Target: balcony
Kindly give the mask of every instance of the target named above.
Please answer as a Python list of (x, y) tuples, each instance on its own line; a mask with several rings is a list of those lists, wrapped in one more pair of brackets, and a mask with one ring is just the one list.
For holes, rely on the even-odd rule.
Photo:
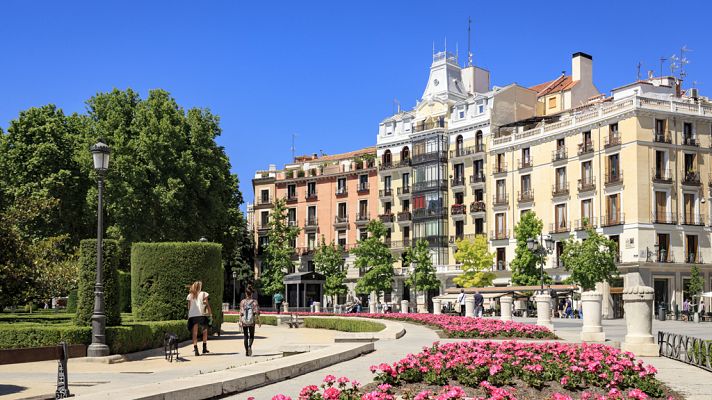
[(493, 166), (493, 174), (500, 174), (507, 173), (507, 163), (505, 162), (501, 162), (503, 163), (494, 163)]
[(348, 194), (348, 192), (347, 187), (337, 187), (335, 192), (336, 196), (347, 196)]
[(490, 231), (490, 240), (505, 240), (509, 239), (509, 231), (504, 229), (502, 229), (498, 230)]
[(448, 237), (446, 236), (431, 235), (431, 236), (420, 237), (412, 239), (412, 244), (414, 245), (421, 240), (425, 240), (428, 244), (429, 247), (446, 247), (448, 243)]
[(665, 143), (669, 144), (673, 142), (670, 135), (668, 134), (656, 132), (657, 133), (654, 133), (653, 141), (657, 143)]
[(597, 226), (596, 218), (595, 217), (591, 217), (589, 218), (585, 218), (579, 219), (575, 221), (574, 229), (578, 231), (587, 230), (585, 229), (591, 228), (595, 229)]
[(410, 186), (405, 186), (397, 188), (397, 195), (400, 196), (410, 196), (411, 190)]
[(677, 222), (676, 217), (674, 213), (660, 212), (655, 212), (651, 214), (651, 222), (657, 224), (676, 224)]
[(256, 223), (256, 227), (257, 231), (263, 233), (269, 230), (269, 222), (267, 221), (264, 221)]
[(569, 183), (567, 182), (561, 182), (563, 183), (558, 183), (554, 185), (552, 185), (552, 195), (553, 197), (564, 196), (569, 194)]
[(460, 187), (465, 185), (465, 177), (463, 176), (457, 176), (459, 177), (452, 178), (451, 181), (451, 187), (455, 188), (456, 187)]
[(287, 193), (286, 202), (289, 203), (293, 203), (298, 201), (298, 198), (296, 193), (289, 193), (288, 195)]
[(699, 172), (691, 171), (689, 171), (684, 174), (681, 184), (685, 185), (692, 186), (700, 186), (700, 176)]
[(395, 241), (391, 241), (390, 243), (390, 247), (392, 250), (410, 248), (412, 244), (411, 240), (408, 238), (403, 239), (405, 240)]
[(387, 170), (403, 168), (407, 168), (411, 166), (411, 159), (409, 158), (405, 158), (397, 161), (383, 162), (379, 164), (379, 170)]
[(414, 154), (412, 158), (412, 164), (419, 164), (431, 162), (447, 162), (447, 151), (443, 150), (441, 151), (436, 151), (419, 154)]
[(360, 194), (364, 194), (369, 192), (369, 183), (367, 182), (359, 182), (357, 189), (357, 193)]
[(474, 174), (470, 176), (470, 183), (471, 185), (484, 183), (485, 181), (485, 176), (483, 171), (479, 171)]
[(412, 220), (412, 216), (410, 211), (402, 211), (397, 214), (397, 220), (399, 223), (404, 222), (409, 222)]
[(620, 136), (617, 132), (616, 134), (612, 134), (607, 137), (605, 141), (605, 145), (604, 146), (606, 149), (618, 146), (622, 145), (621, 144), (621, 138)]
[(305, 199), (308, 201), (318, 200), (317, 199), (317, 193), (315, 192), (310, 192), (305, 195)]
[(413, 187), (413, 191), (416, 192), (436, 189), (443, 190), (447, 189), (447, 179), (441, 179), (439, 180), (433, 180), (418, 182), (414, 183)]
[(470, 213), (473, 214), (478, 213), (482, 213), (486, 212), (486, 205), (484, 201), (475, 201), (470, 204)]
[(682, 212), (682, 225), (699, 226), (705, 226), (705, 217), (703, 214), (696, 212)]
[(601, 227), (607, 227), (612, 226), (621, 225), (625, 224), (624, 215), (623, 213), (618, 213), (616, 214), (605, 215), (601, 217), (600, 224)]
[(506, 193), (503, 193), (499, 195), (493, 195), (493, 205), (496, 206), (505, 206), (509, 204), (509, 199)]
[(671, 170), (667, 169), (660, 169), (654, 168), (652, 171), (652, 182), (656, 183), (671, 184), (673, 180)]
[(308, 217), (305, 222), (304, 226), (304, 230), (306, 231), (315, 230), (318, 228), (317, 218), (315, 217)]
[(699, 147), (700, 144), (699, 143), (698, 139), (690, 136), (683, 136), (683, 142), (682, 144), (686, 146)]
[(452, 205), (451, 206), (451, 214), (452, 216), (461, 215), (466, 215), (467, 211), (467, 206), (464, 204), (454, 204)]
[(450, 151), (450, 158), (457, 158), (464, 157), (473, 156), (479, 153), (484, 153), (484, 144), (480, 143), (472, 146), (465, 147)]
[(533, 161), (532, 157), (528, 157), (530, 158), (520, 159), (519, 162), (519, 169), (531, 168), (533, 165)]
[(561, 222), (554, 223), (550, 223), (549, 226), (549, 232), (553, 234), (563, 233), (567, 233), (571, 231), (568, 221), (559, 221)]
[(348, 226), (348, 216), (345, 215), (341, 216), (340, 216), (336, 215), (334, 221), (334, 227), (338, 228), (339, 227), (343, 227)]
[(444, 118), (436, 121), (426, 122), (422, 121), (413, 125), (413, 132), (421, 132), (434, 129), (443, 128), (447, 128), (447, 124)]
[(595, 190), (596, 187), (595, 182), (595, 177), (591, 176), (590, 177), (584, 178), (578, 180), (578, 191), (581, 192), (587, 192)]
[(674, 263), (674, 257), (673, 252), (672, 252), (667, 249), (660, 249), (656, 255), (655, 253), (655, 262), (662, 263)]
[(370, 217), (368, 212), (360, 212), (356, 214), (355, 224), (358, 226), (365, 225), (370, 221)]
[(388, 198), (392, 197), (393, 193), (393, 192), (392, 188), (385, 188), (387, 189), (383, 189), (379, 190), (379, 197), (382, 198)]
[(698, 253), (689, 253), (685, 258), (685, 263), (692, 264), (702, 264), (703, 262), (701, 255)]
[(479, 236), (485, 237), (485, 234), (481, 233), (469, 234), (464, 234), (460, 233), (462, 234), (451, 235), (449, 238), (449, 242), (451, 245), (455, 245), (456, 241), (460, 240), (473, 241)]
[(531, 190), (521, 191), (523, 192), (518, 192), (518, 197), (517, 195), (518, 202), (522, 203), (527, 202), (531, 202), (535, 199), (534, 198), (533, 190), (529, 189)]
[(564, 160), (568, 159), (567, 150), (564, 146), (553, 151), (552, 152), (552, 162), (555, 162)]
[(412, 211), (412, 215), (413, 219), (422, 219), (438, 217), (438, 218), (447, 216), (447, 209), (444, 207), (432, 207), (428, 208), (424, 208), (416, 209)]
[(389, 224), (393, 223), (394, 219), (394, 215), (392, 213), (388, 212), (384, 214), (380, 214), (379, 217), (380, 221), (385, 224)]
[(269, 197), (258, 197), (255, 202), (255, 206), (258, 207), (269, 207), (273, 206), (273, 200), (271, 196)]
[(623, 180), (623, 175), (622, 171), (618, 171), (614, 173), (608, 172), (607, 172), (604, 178), (604, 182), (605, 186), (609, 186), (618, 185), (622, 184)]
[(584, 141), (586, 142), (579, 143), (578, 146), (578, 155), (580, 156), (588, 154), (592, 154), (594, 152), (594, 148), (592, 142), (590, 141)]

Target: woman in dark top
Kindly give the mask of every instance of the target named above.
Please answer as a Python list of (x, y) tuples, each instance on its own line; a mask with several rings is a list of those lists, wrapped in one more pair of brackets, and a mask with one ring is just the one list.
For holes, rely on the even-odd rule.
[(244, 338), (244, 345), (246, 353), (246, 356), (251, 356), (253, 352), (251, 348), (254, 340), (255, 330), (255, 324), (260, 327), (261, 327), (259, 316), (260, 315), (259, 306), (256, 300), (252, 299), (253, 290), (252, 285), (248, 285), (246, 290), (245, 297), (240, 303), (240, 325), (242, 326)]

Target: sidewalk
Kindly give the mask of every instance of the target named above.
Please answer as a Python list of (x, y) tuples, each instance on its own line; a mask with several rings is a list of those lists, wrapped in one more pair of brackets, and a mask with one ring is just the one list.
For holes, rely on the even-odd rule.
[[(179, 355), (183, 361), (170, 363), (164, 359), (163, 354), (146, 357), (139, 360), (114, 364), (87, 362), (80, 359), (70, 359), (68, 364), (69, 386), (71, 394), (80, 395), (96, 393), (142, 385), (155, 382), (187, 377), (240, 367), (282, 357), (281, 350), (285, 347), (300, 345), (309, 345), (322, 346), (332, 345), (337, 332), (333, 331), (301, 328), (293, 329), (263, 325), (261, 328), (257, 328), (252, 357), (245, 357), (242, 334), (237, 333), (237, 324), (226, 323), (222, 326), (225, 332), (220, 338), (211, 338), (208, 343), (209, 354), (197, 357), (192, 354), (192, 343), (179, 348)], [(57, 368), (56, 360), (30, 363), (5, 365), (0, 365), (0, 395), (4, 399), (18, 399), (54, 393), (56, 388)]]

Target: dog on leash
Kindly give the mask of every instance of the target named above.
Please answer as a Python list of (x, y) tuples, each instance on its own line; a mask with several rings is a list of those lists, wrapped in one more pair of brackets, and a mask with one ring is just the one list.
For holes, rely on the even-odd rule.
[(169, 361), (169, 362), (173, 362), (174, 356), (177, 362), (179, 361), (178, 354), (178, 336), (174, 333), (166, 332), (164, 338), (164, 347), (165, 359)]

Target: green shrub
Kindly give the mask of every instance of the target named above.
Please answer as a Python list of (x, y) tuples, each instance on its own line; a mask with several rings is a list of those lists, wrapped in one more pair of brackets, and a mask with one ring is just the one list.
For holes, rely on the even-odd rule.
[[(81, 240), (80, 247), (80, 254), (79, 277), (77, 297), (77, 307), (75, 321), (76, 325), (90, 325), (94, 307), (94, 289), (96, 278), (96, 239)], [(119, 295), (118, 269), (121, 256), (121, 249), (118, 242), (114, 240), (103, 240), (103, 264), (104, 303), (107, 326), (121, 325)]]
[(327, 318), (305, 317), (304, 320), (304, 326), (307, 328), (324, 329), (335, 330), (345, 332), (378, 332), (385, 329), (385, 325), (381, 323), (368, 321), (334, 318)]
[(131, 251), (131, 281), (132, 311), (137, 321), (157, 321), (182, 319), (187, 317), (186, 300), (188, 292), (187, 286), (198, 280), (203, 281), (203, 290), (210, 294), (209, 299), (214, 316), (213, 332), (218, 331), (222, 322), (222, 304), (224, 285), (224, 275), (221, 257), (221, 245), (213, 243), (189, 242), (187, 243), (133, 243)]
[(74, 290), (71, 290), (67, 299), (67, 302), (66, 311), (70, 313), (75, 313), (77, 308), (77, 289), (72, 289)]
[(87, 344), (91, 343), (91, 328), (86, 326), (75, 326), (68, 323), (62, 324), (42, 325), (34, 323), (12, 323), (14, 324), (0, 325), (0, 349), (24, 348), (33, 347), (52, 346), (64, 341), (70, 344)]
[(120, 310), (122, 313), (126, 313), (131, 312), (131, 277), (130, 273), (123, 271), (119, 271), (119, 300)]
[(23, 313), (19, 314), (15, 313), (0, 313), (0, 324), (32, 323), (51, 324), (59, 324), (71, 322), (74, 315), (70, 313), (66, 312), (38, 313), (27, 314)]
[(187, 329), (187, 320), (177, 320), (175, 321), (160, 321), (135, 323), (113, 327), (108, 327), (106, 332), (107, 342), (110, 348), (111, 354), (124, 354), (149, 349), (158, 348), (163, 346), (165, 333), (169, 332), (174, 333), (179, 337), (179, 341), (183, 341), (190, 338), (191, 334)]
[[(266, 325), (277, 326), (277, 317), (270, 315), (261, 315), (260, 320), (261, 324)], [(235, 323), (239, 323), (239, 315), (235, 314), (224, 315), (224, 322)]]

